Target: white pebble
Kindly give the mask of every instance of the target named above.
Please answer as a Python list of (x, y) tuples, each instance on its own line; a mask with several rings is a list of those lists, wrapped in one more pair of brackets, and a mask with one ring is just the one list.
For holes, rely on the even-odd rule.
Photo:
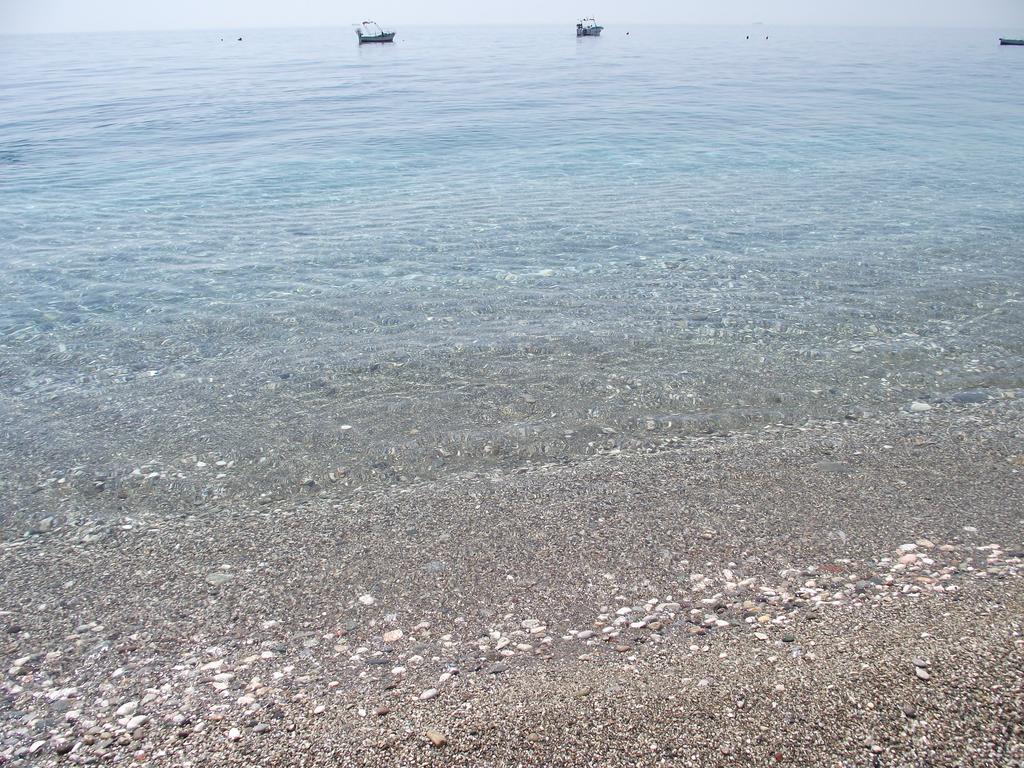
[(132, 731), (146, 724), (150, 718), (145, 715), (136, 715), (129, 720), (126, 724), (126, 728), (128, 731)]

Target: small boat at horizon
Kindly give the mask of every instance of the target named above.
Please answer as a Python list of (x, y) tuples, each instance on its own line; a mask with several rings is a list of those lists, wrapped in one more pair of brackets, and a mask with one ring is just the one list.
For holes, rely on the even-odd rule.
[(596, 37), (600, 35), (604, 28), (596, 23), (595, 18), (584, 18), (579, 21), (576, 26), (576, 37), (583, 37), (592, 36)]
[(360, 45), (367, 43), (392, 43), (396, 35), (396, 31), (385, 31), (376, 22), (370, 21), (363, 21), (356, 32)]
[(1009, 46), (1024, 46), (1024, 39), (1018, 39), (1000, 38), (1000, 45)]

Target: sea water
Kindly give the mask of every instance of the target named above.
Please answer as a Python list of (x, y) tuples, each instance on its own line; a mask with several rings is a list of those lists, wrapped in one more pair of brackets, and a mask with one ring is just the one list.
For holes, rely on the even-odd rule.
[(55, 489), (69, 497), (148, 491), (159, 498), (209, 498), (427, 478), (648, 447), (702, 433), (867, 417), (968, 391), (999, 397), (1024, 385), (1024, 49), (999, 48), (996, 31), (608, 26), (602, 38), (575, 39), (572, 24), (561, 27), (404, 28), (393, 45), (359, 46), (350, 28), (0, 37), (0, 484), (25, 506)]

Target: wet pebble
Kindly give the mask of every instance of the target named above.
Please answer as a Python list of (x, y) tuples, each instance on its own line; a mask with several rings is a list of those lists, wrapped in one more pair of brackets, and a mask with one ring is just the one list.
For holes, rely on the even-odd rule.
[(954, 394), (951, 398), (953, 402), (960, 404), (976, 404), (988, 401), (990, 398), (987, 393), (979, 391), (966, 391)]

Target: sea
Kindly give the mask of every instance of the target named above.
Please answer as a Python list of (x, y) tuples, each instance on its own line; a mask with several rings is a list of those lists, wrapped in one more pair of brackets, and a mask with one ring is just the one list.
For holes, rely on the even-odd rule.
[(352, 28), (220, 30), (0, 37), (0, 486), (9, 509), (139, 498), (229, 505), (309, 493), (438, 480), (453, 472), (491, 472), (684, 443), (695, 436), (767, 430), (825, 419), (842, 424), (923, 404), (976, 407), (1024, 388), (1024, 48), (1000, 48), (997, 30), (608, 25), (602, 37), (577, 39), (571, 22), (558, 27), (400, 27), (394, 45), (358, 45)]

